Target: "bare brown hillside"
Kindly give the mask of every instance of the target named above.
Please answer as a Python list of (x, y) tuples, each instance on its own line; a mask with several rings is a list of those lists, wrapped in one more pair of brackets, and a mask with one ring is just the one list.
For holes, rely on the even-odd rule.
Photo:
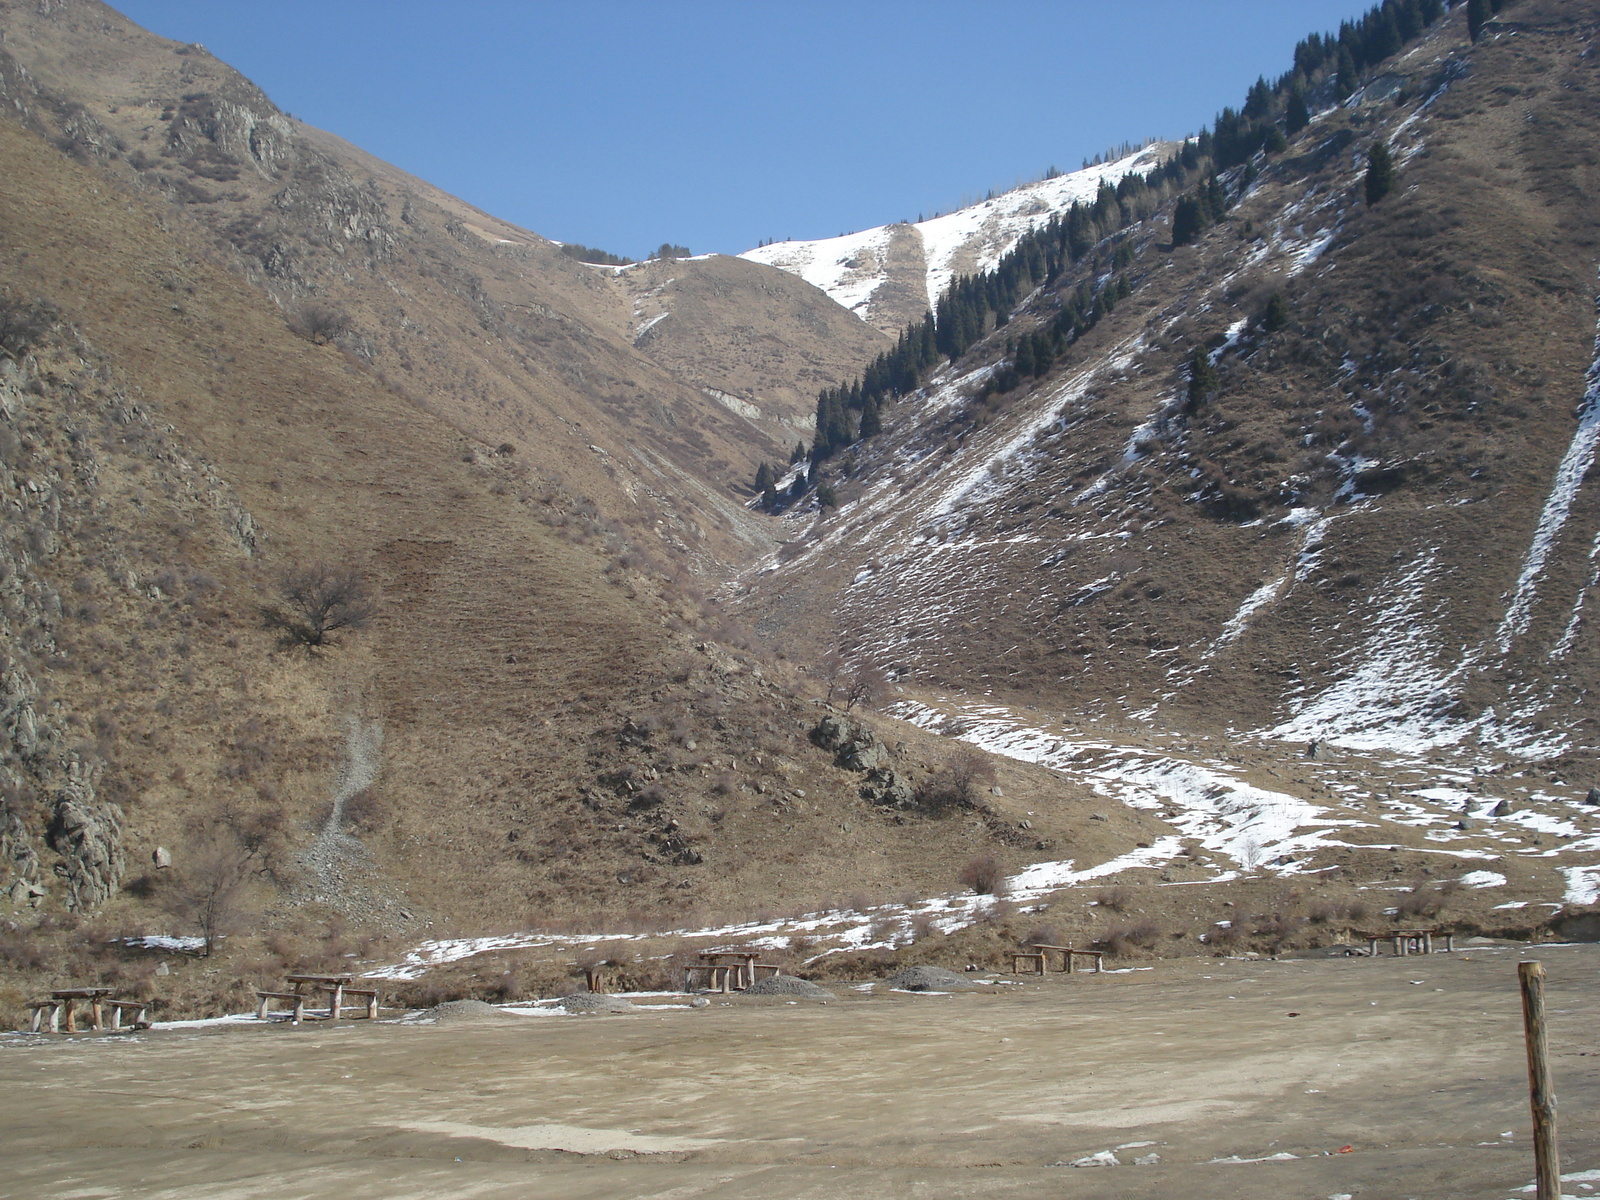
[[(745, 559), (770, 543), (762, 520), (749, 517), (735, 500), (760, 460), (788, 453), (803, 393), (844, 377), (881, 348), (883, 339), (817, 291), (781, 272), (748, 264), (681, 264), (677, 326), (655, 355), (638, 346), (638, 296), (622, 280), (563, 256), (552, 242), (473, 208), (345, 143), (283, 115), (260, 90), (204, 50), (152, 36), (96, 0), (39, 5), (20, 0), (0, 6), (9, 99), (39, 130), (108, 173), (170, 203), (169, 219), (197, 226), (297, 325), (335, 343), (464, 432), (492, 445), (508, 442), (548, 478), (641, 533), (691, 550), (704, 565)], [(754, 399), (769, 415), (754, 420), (718, 401), (716, 391)], [(773, 298), (766, 304), (716, 303), (732, 279), (743, 293)], [(711, 292), (709, 304), (692, 297), (701, 286)]]
[[(110, 932), (193, 928), (171, 900), (216, 844), (252, 852), (253, 910), (270, 930), (330, 920), (393, 930), (510, 925), (595, 913), (655, 922), (759, 902), (793, 907), (852, 890), (941, 886), (997, 833), (982, 812), (911, 820), (860, 798), (860, 778), (806, 740), (818, 714), (767, 667), (714, 641), (742, 636), (657, 574), (597, 509), (553, 488), (517, 451), (469, 437), (386, 381), (349, 347), (298, 337), (207, 237), (170, 220), (164, 196), (125, 185), (8, 118), (0, 123), (0, 284), (8, 338), (0, 372), (0, 617), (4, 617), (0, 737), (7, 937), (31, 938), (96, 913), (85, 947), (104, 946)], [(314, 653), (285, 645), (267, 616), (285, 570), (319, 561), (355, 566), (379, 597), (373, 625)], [(8, 968), (39, 979), (110, 969), (5, 943)], [(340, 778), (352, 778), (351, 731), (373, 777), (329, 820)], [(902, 768), (912, 779), (938, 761), (910, 730)]]

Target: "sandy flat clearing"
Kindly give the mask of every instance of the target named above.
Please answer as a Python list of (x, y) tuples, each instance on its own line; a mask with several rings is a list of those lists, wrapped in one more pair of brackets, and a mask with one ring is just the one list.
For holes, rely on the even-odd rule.
[[(1515, 962), (1533, 956), (1546, 963), (1566, 1171), (1600, 1168), (1597, 974), (1600, 946), (1473, 949), (1401, 960), (1179, 960), (1125, 973), (1064, 978), (948, 996), (856, 993), (833, 1004), (724, 1005), (618, 1016), (513, 1018), (435, 1026), (386, 1022), (155, 1031), (137, 1035), (0, 1039), (0, 1142), (5, 1148), (0, 1194), (42, 1200), (141, 1197), (223, 1200), (311, 1197), (908, 1197), (1515, 1197), (1533, 1179)], [(1566, 1185), (1571, 1195), (1600, 1194), (1600, 1174)], [(1120, 1165), (1070, 1166), (1095, 1155)]]

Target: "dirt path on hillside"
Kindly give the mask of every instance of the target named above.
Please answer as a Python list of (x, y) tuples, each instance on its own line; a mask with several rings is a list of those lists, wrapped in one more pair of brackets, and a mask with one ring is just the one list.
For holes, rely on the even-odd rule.
[[(1064, 977), (952, 996), (851, 993), (833, 1005), (724, 1005), (614, 1017), (525, 1017), (455, 1025), (239, 1026), (86, 1039), (0, 1039), (0, 1142), (6, 1146), (5, 1195), (32, 1198), (151, 1197), (178, 1200), (308, 1197), (697, 1197), (1106, 1196), (1129, 1197), (1511, 1197), (1533, 1177), (1513, 949), (1481, 949), (1430, 958), (1302, 961), (1180, 960), (1117, 975)], [(1600, 1084), (1585, 1058), (1600, 1055), (1599, 947), (1544, 947), (1567, 1171), (1600, 1168)], [(1119, 1167), (1060, 1166), (1110, 1151)]]

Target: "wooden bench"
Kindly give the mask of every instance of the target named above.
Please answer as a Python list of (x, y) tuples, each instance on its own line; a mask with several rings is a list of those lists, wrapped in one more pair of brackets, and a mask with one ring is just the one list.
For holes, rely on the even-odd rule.
[[(258, 991), (256, 992), (258, 999), (257, 1016), (258, 1020), (266, 1020), (275, 1013), (270, 1006), (273, 1000), (293, 1001), (292, 1022), (299, 1024), (304, 1018), (305, 994), (297, 992)], [(280, 1009), (275, 1015), (282, 1015)]]
[(147, 1003), (143, 1001), (119, 1000), (108, 1000), (102, 1002), (102, 1007), (110, 1010), (109, 1029), (116, 1030), (123, 1028), (123, 1013), (132, 1014), (127, 1026), (134, 1029), (146, 1029), (151, 1027), (151, 1023), (147, 1018)]
[(1012, 953), (1012, 974), (1022, 973), (1021, 965), (1024, 961), (1034, 963), (1034, 970), (1030, 972), (1042, 975), (1047, 973), (1048, 967), (1045, 954), (1038, 951), (1017, 951)]

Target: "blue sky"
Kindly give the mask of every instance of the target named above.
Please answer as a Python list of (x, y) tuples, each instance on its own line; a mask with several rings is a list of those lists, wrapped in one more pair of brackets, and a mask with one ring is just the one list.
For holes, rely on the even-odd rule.
[(1238, 106), (1253, 79), (1287, 70), (1296, 40), (1365, 11), (1372, 0), (793, 0), (787, 4), (760, 0), (567, 0), (111, 0), (126, 15), (163, 36), (200, 43), (257, 82), (278, 105), (481, 207), (549, 237), (641, 258), (664, 241), (733, 254), (766, 239), (823, 237), (951, 208), (1041, 174), (1052, 164), (1068, 170), (1114, 143), (1193, 132), (1225, 105)]

